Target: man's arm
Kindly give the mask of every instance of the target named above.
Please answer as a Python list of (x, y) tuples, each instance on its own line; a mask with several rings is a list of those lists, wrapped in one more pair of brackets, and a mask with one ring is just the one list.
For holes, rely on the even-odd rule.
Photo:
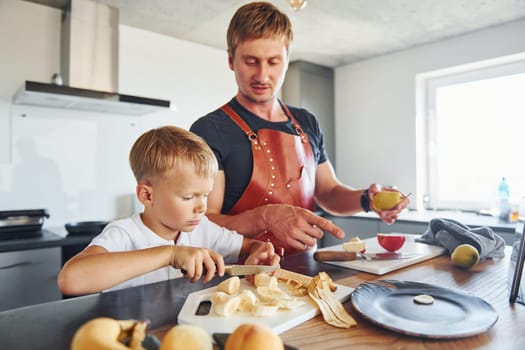
[[(316, 182), (315, 197), (319, 206), (332, 215), (341, 216), (349, 216), (361, 211), (361, 199), (364, 189), (354, 189), (341, 183), (337, 178), (330, 162), (326, 161), (318, 166), (316, 174)], [(397, 220), (399, 213), (409, 205), (409, 200), (406, 196), (397, 206), (390, 210), (375, 210), (371, 204), (371, 208), (379, 217), (384, 223), (391, 224)], [(370, 202), (374, 195), (380, 191), (398, 191), (390, 188), (382, 188), (382, 186), (377, 184), (373, 184), (368, 187), (368, 198)]]
[(364, 189), (354, 189), (341, 183), (337, 178), (334, 170), (330, 162), (326, 161), (317, 167), (315, 183), (315, 198), (318, 205), (327, 212), (336, 216), (349, 216), (361, 211), (360, 199)]

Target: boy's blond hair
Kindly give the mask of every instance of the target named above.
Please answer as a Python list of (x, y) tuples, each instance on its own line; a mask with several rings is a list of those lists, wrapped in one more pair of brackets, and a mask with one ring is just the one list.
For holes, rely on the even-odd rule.
[(287, 15), (272, 4), (268, 2), (253, 2), (242, 6), (236, 11), (230, 22), (227, 32), (227, 40), (228, 50), (233, 58), (235, 50), (239, 43), (252, 38), (258, 39), (261, 38), (267, 38), (284, 37), (286, 48), (288, 53), (290, 43), (293, 39), (293, 35), (291, 23)]
[(135, 142), (130, 151), (129, 160), (133, 173), (138, 183), (150, 183), (169, 170), (180, 165), (184, 162), (188, 162), (194, 165), (196, 175), (206, 177), (212, 177), (217, 173), (218, 165), (215, 155), (206, 142), (199, 136), (191, 132), (175, 126), (166, 126), (149, 130), (140, 136)]

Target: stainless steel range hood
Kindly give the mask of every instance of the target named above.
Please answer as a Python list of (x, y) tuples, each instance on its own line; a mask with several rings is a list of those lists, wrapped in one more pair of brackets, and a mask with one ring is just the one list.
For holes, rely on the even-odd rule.
[(170, 107), (170, 101), (146, 97), (118, 94), (118, 9), (88, 0), (71, 0), (63, 11), (61, 34), (61, 68), (60, 75), (64, 84), (60, 84), (60, 79), (54, 83), (26, 81), (13, 97), (13, 103), (18, 104), (101, 112), (135, 115), (141, 115)]

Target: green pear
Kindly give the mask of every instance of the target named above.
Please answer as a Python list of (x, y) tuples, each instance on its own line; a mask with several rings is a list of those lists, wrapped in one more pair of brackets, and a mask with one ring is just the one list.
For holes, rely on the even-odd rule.
[(382, 191), (377, 193), (373, 196), (372, 201), (373, 207), (377, 210), (389, 210), (393, 208), (401, 202), (404, 197), (402, 193), (395, 191)]

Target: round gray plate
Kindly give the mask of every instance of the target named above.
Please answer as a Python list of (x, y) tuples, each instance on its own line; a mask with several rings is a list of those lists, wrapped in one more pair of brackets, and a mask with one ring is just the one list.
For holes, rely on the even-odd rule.
[[(390, 280), (381, 280), (377, 282), (365, 282), (353, 291), (351, 299), (353, 306), (364, 318), (386, 329), (413, 336), (429, 338), (458, 338), (472, 336), (488, 330), (497, 321), (498, 316), (492, 306), (482, 299), (457, 291), (432, 285), (414, 282)], [(421, 294), (428, 294), (434, 298), (434, 302), (428, 305), (415, 303), (414, 297)]]

